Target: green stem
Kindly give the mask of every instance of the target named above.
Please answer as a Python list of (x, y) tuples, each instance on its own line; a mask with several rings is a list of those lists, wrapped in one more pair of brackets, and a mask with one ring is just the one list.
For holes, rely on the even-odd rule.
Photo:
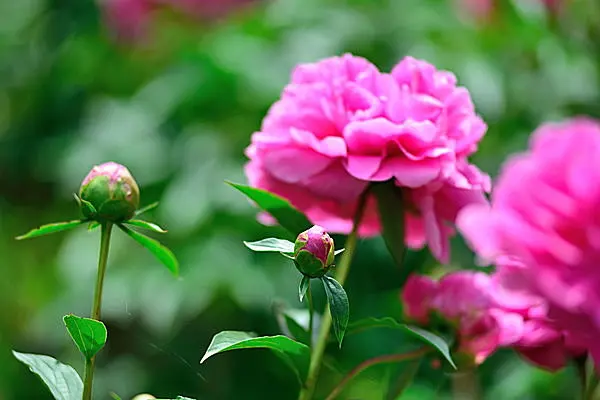
[(423, 348), (407, 353), (385, 355), (372, 358), (365, 361), (358, 365), (349, 372), (327, 397), (326, 400), (333, 400), (339, 395), (350, 381), (361, 372), (370, 367), (377, 364), (399, 362), (417, 358), (425, 354), (429, 351), (429, 348)]
[(475, 369), (459, 371), (451, 374), (452, 382), (453, 399), (458, 400), (480, 400), (480, 395), (479, 388)]
[[(327, 306), (322, 316), (319, 335), (315, 344), (312, 348), (311, 357), (308, 374), (306, 381), (300, 392), (298, 400), (310, 400), (312, 399), (325, 350), (332, 323), (331, 315), (329, 311), (329, 306)], [(363, 216), (369, 192), (368, 188), (359, 199), (353, 222), (353, 227), (345, 242), (345, 249), (340, 262), (336, 269), (336, 280), (343, 286), (348, 274), (350, 265), (354, 255), (358, 238), (358, 229)]]
[[(101, 317), (101, 307), (103, 286), (109, 250), (110, 239), (112, 228), (112, 223), (103, 223), (101, 229), (101, 240), (98, 265), (96, 283), (94, 297), (91, 314), (91, 318), (99, 321)], [(95, 356), (86, 360), (85, 368), (84, 383), (83, 400), (91, 400), (92, 396), (93, 377), (95, 364)]]
[(314, 308), (312, 295), (311, 288), (311, 283), (309, 279), (308, 283), (307, 292), (307, 300), (309, 311), (309, 344), (312, 349), (313, 346), (313, 341), (314, 319)]

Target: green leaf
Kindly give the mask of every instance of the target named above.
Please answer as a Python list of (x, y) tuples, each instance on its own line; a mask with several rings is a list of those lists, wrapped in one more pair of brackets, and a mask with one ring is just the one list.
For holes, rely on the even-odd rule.
[(282, 335), (262, 337), (258, 337), (253, 333), (237, 331), (223, 331), (214, 336), (206, 352), (199, 363), (202, 363), (214, 355), (227, 351), (242, 349), (259, 348), (265, 348), (273, 350), (288, 366), (290, 366), (298, 378), (300, 382), (303, 382), (306, 376), (310, 359), (310, 351), (308, 346)]
[(342, 342), (349, 318), (349, 304), (347, 294), (341, 285), (333, 278), (326, 275), (321, 278), (324, 286), (329, 305), (334, 333), (341, 348)]
[(405, 210), (403, 206), (402, 191), (392, 182), (386, 182), (373, 185), (373, 191), (377, 200), (379, 214), (382, 227), (382, 236), (387, 248), (398, 267), (402, 267), (405, 250)]
[(295, 235), (306, 230), (312, 226), (309, 220), (298, 210), (291, 205), (286, 199), (266, 191), (244, 185), (237, 184), (230, 182), (226, 182), (230, 185), (244, 194), (260, 208), (268, 213), (276, 219), (280, 225), (291, 233)]
[(92, 231), (96, 229), (101, 226), (101, 224), (95, 221), (90, 221), (88, 225), (88, 231)]
[(136, 211), (134, 215), (137, 217), (155, 208), (159, 205), (159, 202), (154, 202)]
[(336, 256), (340, 254), (345, 251), (345, 248), (341, 248), (343, 249), (335, 250), (334, 255)]
[(413, 334), (417, 338), (429, 344), (435, 348), (450, 364), (454, 369), (458, 369), (457, 368), (451, 356), (450, 351), (449, 344), (441, 337), (433, 333), (415, 326), (405, 325), (406, 331)]
[(30, 370), (39, 376), (49, 389), (56, 400), (81, 400), (83, 393), (83, 384), (77, 372), (71, 367), (62, 363), (51, 357), (43, 355), (21, 353), (13, 351), (13, 355), (20, 361), (29, 367)]
[(100, 321), (87, 318), (83, 318), (73, 315), (67, 315), (62, 318), (71, 337), (80, 351), (86, 359), (90, 359), (105, 345), (107, 338), (107, 331), (105, 325)]
[(144, 229), (150, 230), (159, 233), (164, 233), (168, 232), (156, 224), (146, 221), (133, 219), (125, 222), (125, 224), (135, 226)]
[(433, 347), (456, 369), (456, 366), (450, 354), (450, 347), (446, 340), (434, 333), (411, 325), (402, 324), (390, 317), (383, 318), (367, 318), (351, 323), (348, 327), (348, 334), (353, 334), (364, 330), (376, 328), (383, 328), (398, 329), (408, 333), (415, 338)]
[[(285, 334), (300, 342), (308, 345), (310, 341), (308, 330), (309, 320), (309, 312), (305, 309), (300, 309), (286, 308), (279, 311), (282, 319), (282, 324), (286, 325), (281, 327)], [(315, 325), (317, 327), (318, 315), (314, 314), (315, 321)]]
[(303, 275), (299, 285), (299, 301), (302, 302), (305, 295), (306, 294), (309, 287), (310, 279), (307, 275)]
[(401, 396), (405, 389), (413, 382), (422, 361), (424, 357), (420, 357), (412, 360), (406, 365), (402, 368), (401, 374), (390, 385), (387, 396), (386, 395), (386, 400), (401, 400)]
[(173, 275), (177, 276), (179, 272), (179, 264), (174, 254), (168, 248), (157, 241), (138, 232), (132, 230), (122, 225), (118, 225), (122, 230), (131, 237), (147, 249), (173, 273)]
[(294, 243), (287, 240), (275, 238), (267, 238), (259, 241), (251, 242), (243, 242), (249, 249), (258, 252), (270, 252), (293, 253), (294, 251)]
[(81, 220), (73, 220), (75, 221), (53, 223), (41, 226), (38, 228), (34, 229), (23, 235), (16, 237), (17, 240), (21, 240), (33, 238), (41, 236), (55, 233), (68, 230), (75, 228), (85, 222)]

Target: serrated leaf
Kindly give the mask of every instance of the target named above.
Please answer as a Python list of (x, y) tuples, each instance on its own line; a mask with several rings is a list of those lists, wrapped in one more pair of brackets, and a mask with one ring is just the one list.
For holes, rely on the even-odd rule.
[(333, 278), (326, 275), (321, 278), (323, 283), (328, 301), (332, 320), (333, 330), (340, 347), (342, 343), (345, 331), (348, 323), (349, 315), (349, 304), (347, 294), (341, 285)]
[(13, 351), (13, 355), (20, 361), (29, 367), (31, 371), (38, 375), (49, 389), (56, 400), (81, 400), (83, 393), (83, 384), (77, 372), (71, 367), (62, 363), (51, 357), (43, 355), (21, 353)]
[(269, 252), (294, 253), (294, 243), (290, 241), (284, 239), (272, 238), (268, 238), (253, 242), (248, 242), (244, 241), (243, 244), (251, 250), (258, 252)]
[(452, 367), (456, 369), (456, 366), (450, 354), (450, 347), (446, 340), (434, 333), (415, 326), (400, 323), (392, 318), (388, 317), (383, 318), (368, 318), (351, 323), (348, 327), (348, 334), (351, 334), (368, 329), (379, 328), (385, 328), (398, 329), (408, 333), (415, 338), (432, 346), (449, 362)]
[(205, 362), (209, 358), (217, 354), (228, 351), (241, 349), (260, 348), (264, 348), (272, 350), (278, 356), (294, 371), (300, 382), (303, 382), (306, 376), (310, 359), (310, 351), (308, 346), (282, 335), (261, 337), (257, 337), (254, 333), (237, 331), (223, 331), (214, 336), (206, 352), (199, 363)]
[(276, 219), (280, 225), (294, 235), (304, 231), (313, 226), (302, 212), (292, 206), (290, 202), (283, 198), (267, 191), (244, 185), (237, 184), (230, 182), (226, 182), (230, 185), (244, 194), (260, 208), (268, 213)]
[(80, 351), (86, 359), (91, 359), (98, 351), (104, 347), (107, 339), (107, 331), (105, 325), (100, 321), (87, 318), (83, 318), (73, 315), (69, 315), (62, 317), (68, 332)]
[(81, 220), (73, 220), (75, 221), (61, 222), (43, 225), (38, 228), (34, 229), (23, 235), (16, 237), (17, 240), (23, 240), (64, 231), (72, 229), (77, 227), (85, 222)]
[(158, 225), (157, 224), (142, 220), (133, 219), (125, 222), (125, 224), (145, 229), (159, 233), (166, 233), (167, 231), (162, 228)]
[(345, 248), (341, 248), (343, 249), (335, 250), (334, 255), (336, 256), (340, 254), (345, 251)]
[(137, 217), (155, 208), (159, 205), (159, 202), (155, 202), (141, 208), (137, 210), (134, 215)]
[(303, 303), (303, 299), (306, 294), (309, 287), (310, 282), (310, 278), (304, 275), (303, 275), (299, 285), (299, 301)]
[(382, 230), (382, 236), (387, 248), (398, 267), (402, 267), (405, 250), (405, 210), (403, 206), (402, 191), (392, 182), (386, 182), (373, 185), (373, 192), (377, 200), (378, 209)]
[(174, 254), (165, 246), (159, 242), (140, 233), (132, 230), (122, 225), (118, 226), (127, 234), (147, 249), (164, 265), (176, 276), (179, 274), (179, 264)]

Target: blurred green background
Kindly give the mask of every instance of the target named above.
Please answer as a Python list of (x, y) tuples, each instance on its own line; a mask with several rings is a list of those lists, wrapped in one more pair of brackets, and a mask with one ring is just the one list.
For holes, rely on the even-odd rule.
[[(40, 224), (78, 216), (72, 194), (92, 165), (113, 159), (128, 166), (142, 187), (142, 203), (162, 202), (151, 217), (170, 229), (164, 239), (182, 263), (181, 279), (175, 279), (149, 255), (118, 233), (113, 240), (104, 297), (104, 317), (109, 330), (109, 344), (99, 356), (95, 398), (108, 399), (111, 391), (126, 399), (143, 392), (163, 398), (180, 394), (199, 399), (295, 399), (298, 388), (293, 376), (269, 351), (253, 350), (227, 353), (198, 364), (214, 333), (229, 329), (274, 334), (281, 332), (274, 313), (283, 306), (301, 307), (296, 298), (297, 272), (278, 256), (251, 254), (241, 242), (283, 233), (256, 223), (251, 205), (222, 181), (243, 182), (243, 151), (271, 103), (277, 98), (295, 64), (348, 52), (366, 57), (386, 71), (405, 55), (424, 58), (441, 68), (453, 70), (468, 89), (490, 129), (473, 161), (493, 175), (507, 154), (525, 148), (528, 134), (542, 121), (582, 114), (600, 117), (600, 5), (597, 0), (571, 0), (560, 14), (548, 15), (541, 0), (501, 1), (491, 18), (472, 18), (460, 6), (461, 0), (366, 0), (186, 1), (191, 8), (168, 5), (176, 0), (157, 0), (145, 9), (130, 5), (115, 9), (103, 0), (22, 0), (0, 1), (0, 400), (51, 398), (39, 380), (11, 356), (10, 350), (49, 354), (81, 371), (83, 362), (62, 325), (63, 314), (89, 315), (100, 232), (77, 231), (19, 243), (12, 238)], [(438, 267), (427, 251), (409, 253), (406, 272), (395, 268), (380, 239), (362, 240), (347, 285), (351, 306), (351, 320), (367, 316), (402, 316), (397, 294), (409, 269), (425, 271)], [(572, 399), (577, 381), (571, 367), (553, 376), (528, 366), (510, 351), (497, 353), (481, 367), (481, 381), (487, 398), (496, 400)], [(354, 365), (374, 355), (401, 351), (409, 345), (401, 334), (389, 331), (376, 331), (348, 337), (341, 352), (333, 346), (318, 388), (322, 396)], [(403, 364), (371, 368), (354, 380), (341, 399), (383, 399), (389, 385), (398, 380)], [(402, 399), (445, 398), (449, 385), (447, 374), (429, 360), (421, 364), (414, 384), (403, 394)], [(453, 245), (452, 268), (473, 268), (473, 257), (458, 237)], [(323, 305), (323, 292), (316, 292), (316, 303)]]

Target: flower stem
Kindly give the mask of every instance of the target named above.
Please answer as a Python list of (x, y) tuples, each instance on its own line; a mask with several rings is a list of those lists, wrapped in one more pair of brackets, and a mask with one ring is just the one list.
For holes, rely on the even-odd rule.
[(332, 400), (336, 398), (350, 381), (361, 372), (370, 367), (377, 364), (399, 362), (417, 358), (425, 354), (429, 351), (429, 348), (421, 348), (411, 352), (399, 354), (392, 354), (375, 357), (367, 360), (358, 365), (349, 372), (327, 397), (326, 400)]
[[(308, 374), (306, 381), (300, 392), (298, 400), (311, 400), (315, 390), (316, 384), (332, 323), (331, 315), (329, 311), (329, 306), (327, 306), (321, 320), (319, 334), (316, 342), (312, 349), (311, 357)], [(353, 227), (345, 242), (345, 249), (340, 262), (336, 269), (336, 280), (343, 286), (348, 274), (350, 265), (354, 255), (358, 238), (358, 231), (364, 212), (369, 192), (368, 188), (360, 196), (353, 222)]]
[[(112, 228), (112, 223), (103, 223), (101, 227), (101, 240), (98, 265), (96, 283), (94, 297), (91, 314), (91, 318), (95, 320), (100, 320), (101, 314), (101, 309), (102, 293), (105, 273), (106, 269), (109, 250), (110, 239)], [(95, 356), (89, 359), (86, 359), (84, 379), (84, 383), (83, 400), (91, 400), (92, 396), (93, 377), (95, 364)]]
[(459, 371), (451, 374), (453, 398), (456, 400), (480, 400), (480, 395), (479, 388), (475, 369)]
[(309, 312), (309, 344), (312, 349), (313, 346), (313, 341), (314, 319), (314, 310), (312, 294), (311, 289), (311, 283), (309, 279), (308, 283), (307, 292), (307, 300)]

